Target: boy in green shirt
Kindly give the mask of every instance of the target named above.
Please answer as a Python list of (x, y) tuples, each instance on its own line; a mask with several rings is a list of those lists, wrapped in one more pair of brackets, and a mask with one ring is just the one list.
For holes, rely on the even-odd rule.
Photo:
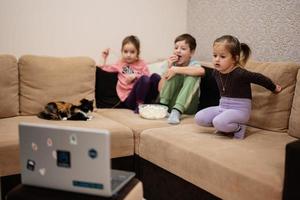
[(168, 119), (168, 123), (173, 124), (180, 124), (180, 118), (182, 113), (192, 114), (196, 113), (198, 105), (199, 97), (200, 76), (204, 75), (205, 72), (198, 61), (192, 60), (192, 56), (194, 55), (196, 47), (196, 41), (194, 37), (189, 34), (182, 34), (175, 39), (174, 43), (175, 43), (173, 55), (168, 58), (168, 68), (166, 72), (163, 76), (160, 84), (161, 88), (160, 93), (160, 103), (168, 106), (171, 111)]

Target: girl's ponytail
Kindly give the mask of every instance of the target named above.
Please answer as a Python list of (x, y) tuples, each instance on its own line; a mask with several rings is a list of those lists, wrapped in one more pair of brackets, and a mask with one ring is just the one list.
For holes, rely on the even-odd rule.
[(251, 50), (249, 46), (245, 43), (241, 43), (240, 46), (241, 49), (240, 54), (239, 64), (243, 66), (245, 66), (245, 65), (247, 62), (251, 54)]
[(249, 46), (245, 43), (240, 43), (238, 39), (234, 36), (230, 35), (224, 35), (219, 38), (218, 38), (214, 41), (214, 45), (217, 43), (225, 43), (227, 49), (235, 60), (237, 65), (244, 66), (248, 60), (251, 54), (251, 50)]

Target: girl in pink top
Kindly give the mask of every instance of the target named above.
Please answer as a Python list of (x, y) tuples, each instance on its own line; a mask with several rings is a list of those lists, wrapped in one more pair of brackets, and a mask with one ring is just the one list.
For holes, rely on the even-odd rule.
[(112, 65), (106, 65), (106, 61), (109, 54), (109, 49), (105, 49), (102, 53), (103, 60), (103, 64), (99, 66), (99, 67), (108, 72), (118, 72), (118, 81), (116, 86), (116, 90), (119, 97), (124, 107), (134, 110), (138, 113), (138, 105), (144, 103), (151, 103), (155, 100), (158, 95), (158, 83), (161, 77), (157, 74), (153, 74), (149, 77), (150, 73), (148, 68), (145, 62), (139, 58), (140, 50), (140, 44), (139, 39), (135, 36), (131, 35), (126, 37), (123, 41), (121, 51), (122, 56), (120, 60), (116, 63)]

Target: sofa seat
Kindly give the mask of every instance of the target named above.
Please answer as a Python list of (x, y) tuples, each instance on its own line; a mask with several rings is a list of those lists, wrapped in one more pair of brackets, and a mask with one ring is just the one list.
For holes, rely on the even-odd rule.
[(20, 169), (19, 158), (19, 149), (18, 124), (21, 122), (25, 122), (43, 124), (52, 124), (64, 126), (69, 126), (99, 129), (106, 129), (110, 131), (111, 135), (111, 157), (114, 158), (129, 156), (132, 156), (134, 153), (134, 145), (133, 134), (131, 130), (127, 127), (119, 123), (93, 112), (93, 119), (89, 121), (56, 121), (39, 119), (38, 117), (34, 116), (21, 116), (8, 118), (4, 118), (0, 120), (0, 139), (0, 176), (4, 176), (19, 173)]
[(168, 171), (205, 190), (223, 199), (237, 200), (246, 199), (252, 200), (281, 199), (283, 187), (284, 171), (285, 145), (290, 142), (296, 139), (285, 133), (266, 131), (251, 127), (247, 127), (247, 137), (243, 140), (232, 139), (226, 136), (222, 136), (214, 134), (214, 129), (209, 127), (203, 127), (192, 124), (187, 124), (179, 126), (151, 129), (143, 131), (140, 136), (139, 156)]
[[(134, 134), (135, 148), (135, 153), (139, 155), (139, 148), (138, 148), (140, 141), (140, 136), (141, 132), (147, 129), (153, 128), (166, 127), (174, 126), (167, 123), (167, 118), (162, 119), (152, 120), (145, 119), (136, 114), (131, 110), (127, 109), (97, 109), (96, 112), (101, 114), (102, 115), (120, 123), (128, 127), (132, 130)], [(189, 124), (194, 123), (194, 119), (192, 115), (183, 115), (181, 122), (181, 124)]]

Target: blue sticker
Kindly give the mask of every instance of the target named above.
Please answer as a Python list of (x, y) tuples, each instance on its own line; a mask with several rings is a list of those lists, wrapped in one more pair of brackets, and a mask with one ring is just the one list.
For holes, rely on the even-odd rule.
[(98, 153), (97, 152), (96, 150), (92, 148), (92, 149), (89, 150), (88, 154), (90, 158), (95, 159), (96, 158)]
[(57, 166), (60, 167), (70, 168), (71, 166), (71, 155), (69, 151), (56, 150), (58, 151), (56, 151), (57, 153)]
[(86, 188), (97, 189), (101, 190), (105, 187), (102, 186), (104, 185), (100, 183), (95, 183), (82, 181), (78, 181), (74, 180), (73, 182), (73, 186)]

